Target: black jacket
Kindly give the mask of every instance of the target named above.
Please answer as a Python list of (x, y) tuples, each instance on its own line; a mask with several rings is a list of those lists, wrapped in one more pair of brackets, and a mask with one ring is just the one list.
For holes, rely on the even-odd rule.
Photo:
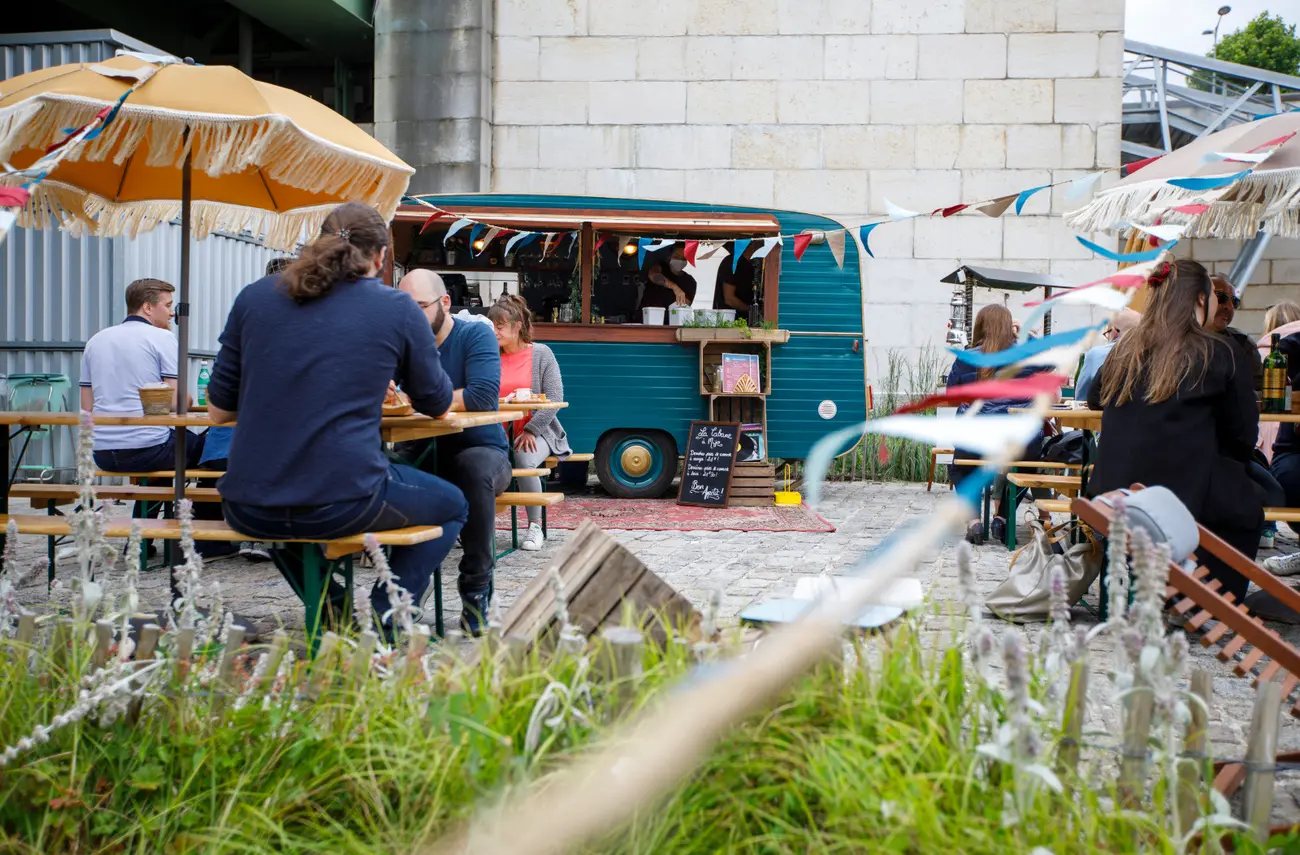
[(1263, 363), (1255, 342), (1250, 337), (1238, 330), (1228, 326), (1222, 334), (1235, 346), (1234, 356), (1239, 360), (1243, 360), (1250, 372), (1254, 389), (1257, 393), (1263, 390)]
[[(1203, 379), (1195, 368), (1173, 398), (1153, 405), (1142, 400), (1146, 382), (1140, 382), (1133, 402), (1104, 409), (1096, 466), (1088, 482), (1088, 493), (1095, 495), (1139, 483), (1170, 488), (1202, 524), (1244, 527), (1262, 526), (1264, 496), (1246, 472), (1258, 433), (1259, 416), (1249, 368), (1234, 356), (1234, 347), (1227, 341), (1217, 338)], [(1108, 358), (1087, 396), (1090, 409), (1099, 409), (1103, 380), (1116, 363)]]
[[(1294, 391), (1300, 375), (1300, 332), (1280, 338), (1279, 349), (1287, 358), (1288, 378)], [(1300, 438), (1297, 434), (1295, 424), (1284, 422), (1279, 425), (1273, 449), (1274, 460), (1281, 455), (1300, 453)]]

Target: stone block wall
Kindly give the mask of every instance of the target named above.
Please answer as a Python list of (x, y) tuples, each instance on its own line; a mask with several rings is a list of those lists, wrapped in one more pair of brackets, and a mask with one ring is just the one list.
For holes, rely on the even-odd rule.
[[(885, 213), (885, 200), (918, 211), (1012, 193), (1119, 164), (1124, 3), (1120, 0), (662, 0), (497, 0), (494, 46), (491, 189), (499, 191), (609, 195), (775, 206), (827, 214), (854, 223)], [(865, 293), (868, 345), (879, 366), (886, 350), (944, 343), (951, 287), (937, 281), (963, 262), (1055, 273), (1074, 281), (1088, 281), (1114, 270), (1114, 264), (1091, 259), (1058, 218), (1070, 206), (1061, 191), (1034, 196), (1021, 214), (992, 219), (976, 213), (886, 225), (873, 233)], [(981, 301), (1002, 301), (1001, 294), (981, 294)]]
[[(1285, 299), (1300, 304), (1300, 240), (1273, 237), (1245, 287), (1242, 297), (1242, 305), (1234, 320), (1234, 326), (1253, 336), (1262, 334), (1265, 313), (1269, 307)], [(1196, 239), (1185, 242), (1175, 249), (1175, 254), (1199, 261), (1213, 273), (1229, 274), (1242, 245), (1242, 241), (1210, 239)], [(1234, 283), (1239, 289), (1242, 283)]]

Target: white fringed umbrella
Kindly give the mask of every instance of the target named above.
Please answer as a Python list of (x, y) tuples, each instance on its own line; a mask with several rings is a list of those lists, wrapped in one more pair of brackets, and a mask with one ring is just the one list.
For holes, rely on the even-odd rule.
[(1080, 232), (1125, 230), (1131, 224), (1150, 226), (1157, 223), (1186, 226), (1185, 236), (1249, 240), (1261, 230), (1280, 237), (1300, 238), (1300, 112), (1293, 111), (1229, 128), (1197, 140), (1154, 161), (1093, 198), (1087, 205), (1066, 215), (1066, 225)]
[[(201, 239), (216, 231), (249, 232), (273, 248), (288, 249), (314, 236), (328, 213), (341, 202), (356, 201), (372, 206), (386, 219), (392, 218), (414, 170), (355, 125), (307, 96), (253, 79), (228, 66), (200, 66), (170, 58), (126, 54), (104, 62), (55, 66), (0, 82), (0, 204), (22, 204), (16, 222), (34, 228), (60, 227), (78, 234), (132, 237), (181, 216), (181, 266), (177, 311), (179, 350), (179, 413), (185, 414), (188, 361), (189, 238)], [(184, 443), (178, 443), (177, 499), (183, 496)], [(0, 238), (10, 215), (0, 207)]]

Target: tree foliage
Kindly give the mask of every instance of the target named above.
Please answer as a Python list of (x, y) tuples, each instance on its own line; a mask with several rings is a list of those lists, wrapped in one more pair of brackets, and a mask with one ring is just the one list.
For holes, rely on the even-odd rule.
[[(1244, 27), (1222, 38), (1218, 43), (1217, 50), (1208, 52), (1207, 56), (1225, 61), (1286, 74), (1300, 76), (1300, 41), (1295, 24), (1287, 25), (1280, 15), (1270, 16), (1268, 12), (1263, 12)], [(1210, 75), (1200, 71), (1191, 81), (1191, 85), (1200, 89), (1209, 89)], [(1244, 85), (1240, 79), (1219, 77), (1221, 81), (1225, 79), (1238, 86)]]

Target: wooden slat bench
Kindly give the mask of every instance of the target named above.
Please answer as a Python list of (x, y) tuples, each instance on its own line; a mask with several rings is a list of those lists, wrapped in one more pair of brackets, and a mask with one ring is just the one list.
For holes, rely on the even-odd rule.
[[(132, 481), (145, 480), (143, 479), (173, 481), (175, 474), (174, 470), (166, 470), (139, 472), (115, 472), (104, 470), (95, 470), (95, 476), (102, 478), (126, 478)], [(215, 480), (226, 473), (220, 470), (196, 469), (188, 469), (184, 472), (186, 480)]]
[[(320, 610), (328, 579), (339, 569), (350, 598), (352, 587), (352, 569), (350, 557), (364, 549), (365, 534), (329, 540), (294, 540), (287, 543), (308, 545), (304, 552), (304, 590), (297, 592), (306, 605), (305, 631), (310, 649), (314, 654), (320, 631)], [(121, 519), (108, 521), (103, 534), (107, 539), (128, 538), (133, 524), (139, 522), (142, 539), (179, 540), (181, 535), (179, 520), (138, 520)], [(0, 515), (0, 527), (15, 521), (20, 534), (50, 537), (63, 537), (72, 534), (71, 519), (38, 515)], [(413, 526), (372, 533), (381, 546), (412, 546), (438, 538), (443, 534), (440, 526)], [(241, 542), (254, 539), (218, 521), (197, 520), (192, 523), (195, 541)], [(442, 634), (440, 573), (435, 573), (433, 583), (437, 594), (436, 619), (438, 632)]]
[(561, 462), (558, 457), (552, 456), (544, 459), (543, 466), (551, 468), (556, 468), (560, 462), (571, 463), (590, 462), (594, 460), (594, 453), (572, 453)]
[(1013, 485), (1027, 489), (1040, 488), (1050, 489), (1068, 496), (1077, 495), (1082, 485), (1082, 479), (1078, 476), (1064, 475), (1047, 475), (1032, 473), (1011, 472), (1006, 476), (1008, 481)]
[[(1232, 594), (1220, 592), (1220, 582), (1209, 578), (1209, 570), (1200, 565), (1190, 573), (1171, 561), (1166, 597), (1170, 610), (1185, 619), (1184, 629), (1189, 633), (1198, 633), (1201, 646), (1215, 650), (1219, 660), (1233, 663), (1235, 674), (1259, 679), (1278, 679), (1282, 684), (1282, 696), (1285, 701), (1300, 684), (1300, 651), (1267, 626), (1242, 603), (1235, 602)], [(1300, 594), (1202, 526), (1199, 525), (1200, 547), (1222, 560), (1279, 601), (1284, 606), (1300, 613)], [(1104, 537), (1108, 532), (1113, 509), (1099, 501), (1077, 498), (1071, 502), (1076, 515)], [(1291, 715), (1300, 718), (1300, 700), (1291, 706)]]
[(1275, 522), (1300, 523), (1300, 509), (1277, 507), (1265, 508), (1265, 517), (1266, 521)]

